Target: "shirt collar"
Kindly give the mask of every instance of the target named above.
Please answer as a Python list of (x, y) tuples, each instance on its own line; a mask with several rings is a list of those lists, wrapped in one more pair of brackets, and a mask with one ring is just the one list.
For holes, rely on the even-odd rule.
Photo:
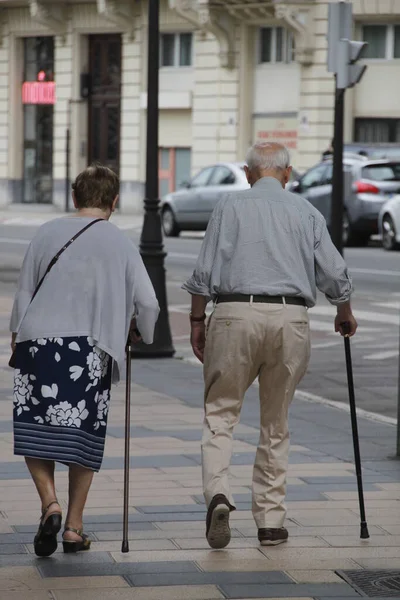
[(273, 177), (267, 176), (268, 177), (263, 177), (256, 182), (253, 186), (253, 188), (263, 187), (264, 188), (271, 188), (269, 189), (274, 190), (279, 191), (277, 190), (283, 191), (283, 189), (281, 183), (277, 179)]

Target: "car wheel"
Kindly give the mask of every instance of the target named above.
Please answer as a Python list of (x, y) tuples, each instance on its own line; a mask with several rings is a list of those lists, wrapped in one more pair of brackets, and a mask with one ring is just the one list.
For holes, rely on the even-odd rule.
[(344, 247), (348, 246), (357, 247), (363, 247), (367, 245), (370, 237), (370, 235), (363, 232), (355, 231), (352, 225), (348, 216), (347, 212), (344, 212), (343, 218), (342, 233), (342, 242)]
[(167, 237), (175, 237), (179, 236), (180, 230), (176, 222), (174, 214), (171, 208), (167, 207), (163, 209), (161, 218), (162, 220), (162, 225), (164, 233)]
[(382, 244), (385, 250), (391, 251), (395, 250), (399, 248), (399, 244), (396, 240), (396, 230), (392, 218), (388, 215), (384, 215), (382, 222)]

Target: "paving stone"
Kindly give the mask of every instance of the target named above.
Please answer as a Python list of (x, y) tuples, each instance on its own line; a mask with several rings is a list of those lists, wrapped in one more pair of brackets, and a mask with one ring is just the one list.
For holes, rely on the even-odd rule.
[(297, 583), (343, 583), (343, 580), (334, 572), (330, 570), (290, 570), (285, 573), (290, 577)]
[(19, 543), (15, 543), (1, 544), (0, 542), (0, 555), (15, 555), (26, 554), (27, 550), (23, 544)]
[(158, 587), (154, 588), (149, 587), (141, 588), (117, 589), (116, 590), (110, 589), (104, 590), (104, 593), (100, 595), (98, 590), (90, 590), (84, 591), (80, 590), (56, 591), (54, 593), (55, 600), (206, 600), (223, 599), (224, 597), (217, 587), (212, 585), (204, 586), (174, 586), (163, 588)]
[(291, 583), (292, 581), (288, 576), (283, 573), (269, 572), (220, 572), (186, 573), (184, 574), (176, 573), (145, 575), (137, 575), (127, 576), (126, 579), (134, 586), (140, 587), (149, 586), (191, 585), (189, 584), (198, 585), (215, 584), (219, 586), (227, 585), (246, 584), (280, 584)]
[(350, 586), (344, 583), (340, 584), (329, 583), (327, 584), (314, 584), (275, 584), (265, 585), (253, 584), (221, 585), (220, 588), (227, 598), (237, 599), (240, 598), (271, 598), (275, 597), (279, 598), (286, 597), (314, 597), (319, 596), (324, 597), (340, 597), (344, 598), (359, 597), (358, 593)]
[(1, 600), (49, 600), (50, 597), (48, 592), (44, 590), (39, 590), (31, 591), (26, 589), (23, 591), (1, 591)]
[(50, 561), (38, 567), (42, 577), (50, 578), (57, 577), (104, 576), (125, 576), (135, 574), (186, 573), (198, 573), (199, 569), (194, 562), (188, 561), (139, 562), (128, 561), (116, 563), (112, 562), (108, 563), (94, 562), (90, 564), (71, 563), (65, 564), (63, 560), (59, 560), (54, 564)]
[[(137, 506), (136, 508), (141, 512), (146, 514), (157, 513), (200, 513), (205, 514), (205, 506), (202, 504), (193, 504), (187, 505), (184, 504), (180, 505), (167, 505), (145, 506)], [(202, 496), (195, 496), (195, 498), (202, 498)]]

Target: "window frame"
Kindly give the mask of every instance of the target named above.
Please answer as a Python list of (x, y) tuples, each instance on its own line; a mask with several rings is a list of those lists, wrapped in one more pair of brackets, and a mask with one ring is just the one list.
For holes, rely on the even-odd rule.
[[(288, 65), (295, 62), (294, 52), (295, 46), (295, 38), (293, 33), (288, 28), (281, 25), (273, 25), (269, 26), (262, 26), (258, 28), (257, 49), (257, 65)], [(270, 53), (271, 61), (264, 61), (262, 58), (262, 30), (271, 30)], [(277, 52), (278, 48), (277, 44), (278, 38), (278, 30), (282, 30), (282, 40), (281, 44), (282, 56), (282, 60), (277, 61)]]
[(361, 38), (364, 42), (364, 27), (383, 26), (386, 28), (385, 51), (385, 56), (381, 58), (366, 57), (362, 60), (376, 62), (381, 61), (396, 60), (400, 60), (400, 56), (396, 57), (394, 56), (395, 44), (395, 27), (400, 26), (400, 22), (390, 23), (370, 22), (362, 22), (361, 25)]
[[(159, 65), (161, 69), (189, 69), (193, 68), (194, 50), (194, 36), (192, 31), (172, 31), (164, 31), (160, 33), (160, 48)], [(173, 65), (163, 65), (163, 44), (162, 39), (164, 35), (172, 35), (174, 39)], [(181, 36), (184, 35), (188, 35), (188, 33), (191, 37), (190, 61), (190, 65), (180, 65), (181, 40)]]

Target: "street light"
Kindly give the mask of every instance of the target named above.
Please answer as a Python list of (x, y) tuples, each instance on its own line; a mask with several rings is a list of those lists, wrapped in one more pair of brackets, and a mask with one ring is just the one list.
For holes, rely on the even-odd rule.
[(160, 315), (156, 325), (154, 343), (150, 345), (139, 343), (133, 347), (132, 356), (137, 358), (144, 357), (172, 357), (175, 352), (172, 342), (168, 313), (164, 260), (166, 256), (164, 249), (159, 208), (158, 163), (158, 132), (159, 110), (158, 104), (159, 86), (159, 0), (148, 0), (148, 80), (147, 103), (147, 137), (145, 198), (144, 202), (145, 212), (140, 244), (140, 252), (156, 293), (160, 307)]

